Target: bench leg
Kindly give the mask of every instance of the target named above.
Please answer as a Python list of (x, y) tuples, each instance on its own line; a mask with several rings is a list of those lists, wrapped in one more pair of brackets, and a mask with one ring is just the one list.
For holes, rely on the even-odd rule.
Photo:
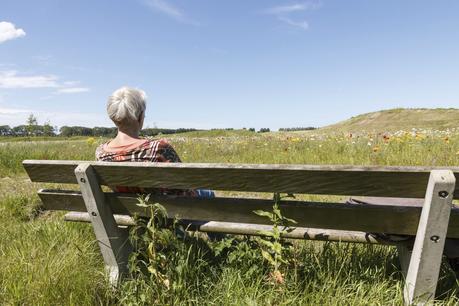
[(400, 263), (403, 276), (406, 279), (407, 274), (411, 258), (412, 252), (412, 248), (411, 248), (405, 243), (400, 243), (395, 247), (397, 247), (397, 251)]
[(105, 267), (111, 284), (116, 286), (122, 275), (128, 272), (127, 264), (131, 248), (128, 238), (128, 233), (118, 228), (111, 209), (105, 202), (105, 196), (101, 189), (96, 175), (93, 168), (88, 164), (81, 164), (75, 170), (75, 174), (81, 189), (82, 195), (94, 229), (95, 235), (97, 240), (105, 263)]
[(424, 203), (413, 248), (407, 273), (404, 291), (404, 299), (406, 304), (411, 305), (423, 305), (433, 301), (435, 294), (441, 263), (443, 250), (446, 237), (454, 190), (455, 188), (455, 178), (453, 173), (448, 170), (433, 170), (430, 175)]

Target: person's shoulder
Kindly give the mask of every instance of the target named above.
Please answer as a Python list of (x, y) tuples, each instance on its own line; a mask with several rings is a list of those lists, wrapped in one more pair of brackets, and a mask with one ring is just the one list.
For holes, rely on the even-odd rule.
[(106, 142), (99, 144), (96, 148), (96, 152), (103, 150), (105, 145), (106, 145), (107, 142)]
[(96, 148), (95, 153), (96, 160), (101, 160), (107, 153), (104, 148), (108, 142), (109, 141), (102, 143)]
[(159, 148), (167, 148), (172, 147), (172, 146), (168, 140), (164, 138), (158, 139), (148, 139), (148, 143), (150, 143), (153, 147), (153, 145), (158, 147)]

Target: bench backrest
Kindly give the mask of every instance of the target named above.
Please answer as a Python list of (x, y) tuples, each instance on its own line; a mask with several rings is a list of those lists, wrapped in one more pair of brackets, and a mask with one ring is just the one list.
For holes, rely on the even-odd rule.
[[(22, 162), (32, 181), (37, 182), (73, 184), (77, 183), (74, 171), (79, 164), (90, 163), (101, 185), (116, 186), (132, 186), (150, 188), (162, 187), (169, 188), (206, 188), (218, 190), (257, 192), (277, 192), (299, 194), (314, 194), (389, 197), (421, 198), (425, 196), (430, 171), (434, 169), (448, 169), (459, 175), (459, 167), (385, 167), (286, 165), (229, 164), (127, 163), (118, 163), (75, 161), (47, 161), (30, 160)], [(297, 226), (371, 232), (384, 232), (415, 235), (422, 206), (368, 205), (295, 201), (282, 201), (280, 206), (284, 215), (297, 221)], [(221, 198), (210, 199), (163, 197), (158, 196), (151, 199), (164, 205), (170, 216), (178, 216), (184, 219), (220, 221), (263, 224), (269, 224), (269, 221), (253, 213), (254, 210), (271, 210), (272, 200), (237, 198)], [(47, 209), (87, 211), (80, 193), (64, 191), (48, 191), (38, 193)], [(137, 206), (136, 195), (106, 193), (105, 197), (115, 214), (134, 214), (147, 215), (148, 211)], [(459, 238), (459, 212), (452, 210), (448, 232), (449, 237)], [(459, 187), (455, 186), (455, 197), (459, 197)]]
[[(116, 186), (122, 186), (180, 188), (207, 188), (217, 190), (223, 190), (257, 192), (279, 192), (286, 193), (340, 195), (415, 198), (424, 198), (430, 173), (433, 169), (443, 169), (452, 170), (457, 177), (459, 173), (459, 167), (415, 167), (339, 166), (319, 165), (229, 164), (167, 163), (139, 163), (131, 162), (121, 163), (72, 161), (26, 160), (22, 163), (32, 181), (37, 182), (77, 184), (74, 171), (80, 163), (89, 163), (93, 166), (101, 185)], [(455, 198), (459, 198), (459, 183), (455, 190)]]

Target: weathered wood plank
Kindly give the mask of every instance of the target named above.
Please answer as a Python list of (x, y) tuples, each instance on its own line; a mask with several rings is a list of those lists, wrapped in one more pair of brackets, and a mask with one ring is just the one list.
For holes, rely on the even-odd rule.
[[(169, 188), (207, 188), (217, 190), (248, 191), (253, 192), (275, 192), (340, 195), (373, 196), (415, 198), (423, 198), (431, 169), (443, 169), (439, 167), (403, 167), (349, 166), (293, 165), (233, 164), (202, 164), (168, 163), (127, 163), (91, 162), (101, 184), (111, 186), (132, 186), (148, 188), (164, 187)], [(22, 163), (32, 181), (39, 182), (68, 183), (76, 183), (73, 171), (81, 161), (51, 161), (27, 160)], [(459, 167), (447, 167), (450, 169), (459, 175)], [(456, 195), (459, 196), (459, 189), (456, 189)]]
[[(379, 244), (396, 244), (394, 243), (389, 243), (375, 239), (372, 235), (364, 232), (334, 230), (307, 228), (295, 227), (293, 231), (281, 234), (282, 238), (328, 241), (334, 241), (360, 243)], [(204, 223), (189, 221), (185, 225), (190, 225), (193, 230), (197, 230), (203, 232), (213, 232), (229, 234), (242, 235), (262, 236), (259, 231), (268, 231), (272, 230), (272, 226), (268, 225), (249, 224), (239, 223), (210, 221)], [(75, 222), (90, 222), (90, 215), (86, 212), (70, 212), (64, 215), (64, 220)], [(115, 220), (118, 225), (125, 226), (132, 226), (136, 224), (132, 217), (125, 215), (114, 215)]]
[[(366, 232), (348, 231), (312, 228), (296, 227), (291, 232), (282, 234), (283, 238), (312, 240), (327, 241), (335, 241), (359, 243), (382, 244), (387, 244), (387, 242), (378, 240)], [(210, 221), (199, 226), (199, 230), (203, 232), (217, 232), (231, 234), (260, 235), (259, 231), (268, 231), (272, 230), (272, 226), (268, 225), (246, 224), (227, 222), (222, 222)]]
[[(90, 218), (89, 213), (85, 212), (76, 212), (72, 211), (64, 215), (64, 220), (66, 221), (79, 222), (84, 222), (89, 223), (91, 222)], [(131, 216), (125, 215), (114, 214), (113, 216), (115, 221), (117, 225), (122, 226), (132, 226), (136, 225), (134, 220)]]
[[(282, 201), (280, 205), (282, 211), (285, 216), (297, 220), (297, 227), (320, 228), (353, 231), (415, 235), (421, 213), (421, 206), (380, 205), (331, 203), (292, 201)], [(272, 201), (260, 199), (228, 198), (216, 198), (210, 199), (179, 197), (152, 196), (150, 201), (161, 203), (167, 210), (170, 217), (177, 216), (182, 219), (260, 224), (269, 224), (269, 221), (253, 213), (254, 210), (262, 210), (269, 211), (272, 207)], [(86, 211), (81, 195), (77, 192), (64, 192), (49, 190), (40, 190), (39, 195), (46, 209), (55, 210)], [(115, 214), (148, 216), (148, 211), (136, 205), (138, 201), (136, 195), (126, 194), (106, 193), (105, 198)], [(448, 238), (459, 238), (459, 209), (456, 208), (452, 210), (448, 233)]]
[(119, 229), (116, 223), (110, 206), (106, 204), (105, 196), (101, 189), (91, 165), (79, 165), (75, 170), (75, 174), (80, 186), (86, 209), (89, 213), (90, 219), (105, 263), (105, 267), (111, 284), (116, 286), (121, 277), (128, 272), (128, 256), (131, 251), (127, 233)]
[(440, 268), (444, 246), (446, 239), (449, 221), (452, 205), (452, 194), (454, 190), (456, 181), (452, 172), (447, 170), (436, 170), (431, 173), (425, 198), (425, 202), (423, 206), (415, 241), (411, 256), (404, 289), (404, 297), (406, 305), (423, 305), (430, 303), (434, 300)]

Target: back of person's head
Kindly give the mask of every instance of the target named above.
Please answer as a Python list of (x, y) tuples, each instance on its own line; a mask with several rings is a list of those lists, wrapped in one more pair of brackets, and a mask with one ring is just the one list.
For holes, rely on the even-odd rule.
[(146, 95), (144, 91), (127, 87), (121, 87), (114, 92), (109, 98), (107, 104), (107, 112), (109, 117), (115, 124), (119, 128), (133, 128), (137, 127), (143, 118), (146, 107)]

